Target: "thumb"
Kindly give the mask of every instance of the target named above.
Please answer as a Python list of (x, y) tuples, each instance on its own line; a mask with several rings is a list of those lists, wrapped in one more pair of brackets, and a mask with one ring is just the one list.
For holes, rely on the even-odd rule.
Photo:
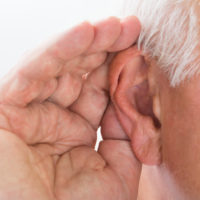
[(110, 168), (117, 174), (121, 181), (123, 186), (124, 186), (125, 191), (127, 191), (127, 199), (135, 200), (137, 199), (139, 183), (141, 173), (142, 165), (137, 159), (134, 155), (132, 151), (130, 142), (128, 141), (116, 140), (105, 140), (100, 143), (100, 144), (98, 152), (100, 153), (107, 163)]

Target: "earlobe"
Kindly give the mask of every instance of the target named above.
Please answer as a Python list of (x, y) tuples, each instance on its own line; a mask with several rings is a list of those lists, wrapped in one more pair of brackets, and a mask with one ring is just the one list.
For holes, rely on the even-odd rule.
[(150, 91), (148, 79), (148, 66), (146, 65), (143, 57), (136, 47), (133, 47), (118, 54), (115, 58), (111, 64), (109, 74), (110, 91), (111, 99), (115, 108), (118, 119), (120, 121), (121, 125), (128, 136), (131, 139), (133, 150), (137, 157), (142, 163), (150, 165), (160, 164), (161, 160), (160, 146), (160, 125), (159, 121), (154, 114), (154, 110), (153, 106), (154, 104), (152, 96), (149, 91)]

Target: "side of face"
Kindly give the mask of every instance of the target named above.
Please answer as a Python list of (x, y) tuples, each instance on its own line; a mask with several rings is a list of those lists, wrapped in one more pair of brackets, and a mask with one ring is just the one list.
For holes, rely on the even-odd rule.
[(172, 176), (185, 193), (188, 199), (200, 199), (200, 77), (198, 76), (180, 85), (179, 87), (173, 88), (170, 87), (163, 73), (162, 75), (159, 76), (158, 84), (159, 82), (159, 90), (160, 112), (161, 131), (161, 135), (162, 155), (163, 163), (169, 170)]
[[(109, 120), (112, 125), (112, 129), (116, 131), (116, 135), (120, 131), (119, 135), (122, 137), (123, 133), (131, 140), (133, 151), (141, 162), (147, 165), (157, 165), (159, 170), (163, 173), (167, 172), (181, 191), (185, 199), (195, 200), (200, 198), (200, 117), (200, 76), (185, 82), (176, 88), (171, 88), (169, 82), (165, 75), (153, 61), (149, 62), (137, 51), (136, 47), (134, 47), (121, 53), (116, 57), (111, 65), (109, 76), (112, 105), (112, 115), (109, 115)], [(109, 123), (104, 126), (104, 122), (102, 125), (102, 131), (106, 132), (110, 132)]]

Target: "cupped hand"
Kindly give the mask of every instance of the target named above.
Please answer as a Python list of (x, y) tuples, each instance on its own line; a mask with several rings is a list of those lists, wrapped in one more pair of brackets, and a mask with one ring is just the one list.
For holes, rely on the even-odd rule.
[(112, 17), (93, 25), (85, 22), (68, 31), (59, 37), (49, 45), (38, 49), (24, 60), (6, 76), (0, 81), (0, 126), (1, 130), (0, 137), (0, 199), (5, 200), (15, 199), (62, 200), (68, 199), (72, 200), (87, 199), (131, 200), (136, 198), (141, 166), (132, 153), (129, 142), (112, 139), (106, 140), (101, 143), (98, 152), (94, 151), (96, 140), (96, 133), (109, 100), (108, 93), (107, 70), (113, 54), (134, 44), (139, 34), (140, 25), (136, 17), (129, 17), (122, 21), (116, 18)]

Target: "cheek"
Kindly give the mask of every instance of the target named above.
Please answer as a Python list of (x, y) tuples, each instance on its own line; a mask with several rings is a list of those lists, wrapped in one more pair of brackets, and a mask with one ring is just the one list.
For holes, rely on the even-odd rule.
[(200, 108), (195, 107), (185, 102), (183, 98), (180, 102), (181, 97), (177, 98), (171, 98), (171, 100), (166, 97), (163, 105), (165, 105), (162, 109), (163, 116), (162, 117), (162, 133), (161, 138), (162, 142), (162, 146), (163, 162), (170, 172), (173, 177), (177, 183), (190, 198), (191, 199), (200, 199)]

